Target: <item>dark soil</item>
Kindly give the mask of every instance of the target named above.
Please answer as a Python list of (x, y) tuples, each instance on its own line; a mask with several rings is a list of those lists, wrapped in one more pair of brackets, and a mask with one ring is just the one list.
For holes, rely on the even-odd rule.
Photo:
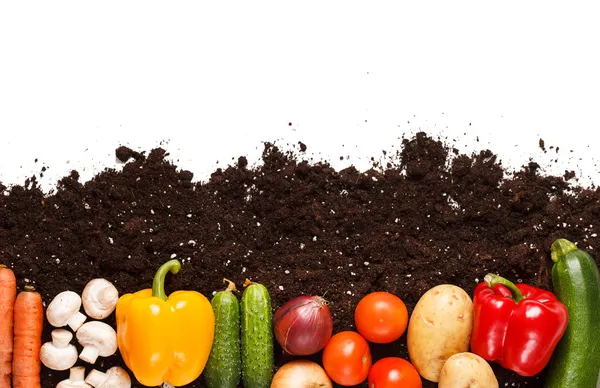
[[(192, 183), (193, 174), (165, 161), (166, 151), (158, 148), (145, 155), (120, 147), (117, 157), (129, 161), (120, 172), (108, 169), (86, 184), (79, 183), (77, 171), (61, 180), (55, 193), (44, 196), (32, 178), (23, 185), (9, 188), (0, 197), (0, 262), (14, 269), (21, 289), (27, 282), (34, 283), (47, 304), (60, 291), (71, 290), (80, 293), (89, 280), (102, 276), (115, 283), (121, 294), (149, 287), (155, 270), (173, 256), (185, 263), (180, 274), (168, 277), (167, 290), (194, 289), (208, 296), (222, 287), (223, 276), (241, 285), (246, 277), (269, 287), (274, 308), (301, 294), (325, 295), (331, 303), (335, 331), (353, 330), (353, 311), (361, 296), (376, 290), (393, 292), (403, 299), (411, 312), (420, 296), (428, 289), (442, 283), (454, 283), (470, 293), (487, 272), (499, 273), (513, 280), (546, 288), (551, 288), (549, 247), (556, 238), (569, 238), (593, 253), (600, 243), (595, 231), (600, 222), (600, 191), (588, 189), (569, 190), (565, 177), (541, 177), (534, 162), (503, 181), (504, 171), (493, 152), (487, 150), (471, 155), (456, 155), (448, 162), (453, 149), (422, 133), (404, 142), (400, 155), (388, 155), (389, 164), (360, 173), (352, 167), (337, 172), (326, 163), (309, 163), (297, 152), (283, 152), (270, 143), (265, 146), (262, 167), (250, 168), (245, 157), (240, 157), (237, 165), (215, 171), (207, 184)], [(544, 374), (528, 379), (493, 365), (501, 386), (542, 387)], [(372, 345), (375, 360), (385, 356), (407, 357), (405, 335), (392, 345)], [(43, 387), (53, 386), (68, 373), (42, 370)], [(96, 368), (103, 370), (113, 365), (124, 365), (119, 356), (99, 360)], [(49, 340), (50, 326), (46, 325), (43, 341)], [(114, 325), (114, 313), (107, 321)], [(200, 381), (188, 386), (201, 387)], [(424, 381), (424, 387), (436, 386)]]

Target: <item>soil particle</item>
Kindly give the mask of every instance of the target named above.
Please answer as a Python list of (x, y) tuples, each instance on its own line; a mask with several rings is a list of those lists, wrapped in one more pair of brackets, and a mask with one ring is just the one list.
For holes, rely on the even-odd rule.
[[(167, 293), (180, 289), (197, 290), (208, 297), (221, 288), (224, 276), (241, 286), (246, 278), (265, 284), (270, 291), (274, 309), (297, 295), (326, 295), (333, 313), (335, 331), (354, 330), (353, 311), (361, 297), (374, 290), (393, 292), (404, 300), (410, 313), (421, 296), (434, 285), (453, 283), (470, 294), (488, 272), (499, 273), (514, 281), (551, 289), (549, 247), (555, 238), (568, 238), (593, 253), (600, 245), (596, 230), (600, 224), (600, 191), (581, 188), (569, 189), (564, 177), (541, 177), (536, 166), (528, 165), (506, 179), (495, 154), (489, 150), (447, 159), (453, 148), (420, 132), (413, 139), (404, 139), (399, 161), (390, 159), (386, 169), (373, 169), (361, 174), (353, 166), (337, 172), (326, 162), (311, 163), (266, 142), (260, 167), (249, 169), (246, 157), (240, 157), (235, 165), (215, 170), (207, 183), (192, 183), (193, 174), (166, 161), (166, 149), (152, 149), (147, 158), (124, 147), (117, 148), (117, 158), (128, 161), (120, 172), (109, 168), (83, 184), (75, 171), (58, 182), (56, 193), (43, 195), (34, 178), (5, 190), (8, 195), (0, 195), (0, 262), (14, 268), (20, 289), (28, 282), (34, 283), (47, 305), (59, 291), (72, 290), (80, 294), (88, 281), (99, 276), (111, 280), (122, 294), (150, 287), (155, 270), (172, 257), (182, 260), (182, 272), (166, 279)], [(527, 379), (492, 364), (501, 386), (543, 387), (544, 373)], [(392, 344), (371, 346), (375, 361), (388, 355), (408, 358), (405, 335)], [(42, 368), (42, 386), (54, 386), (69, 374)], [(95, 367), (102, 369), (124, 364), (119, 355), (103, 359)], [(44, 341), (50, 340), (51, 325), (45, 324)], [(200, 379), (188, 387), (203, 387)], [(106, 321), (114, 326), (114, 313)], [(433, 383), (424, 382), (424, 387), (436, 387)], [(278, 366), (286, 359), (278, 356)], [(319, 353), (311, 358), (320, 362)]]
[(576, 175), (574, 171), (572, 169), (571, 171), (565, 170), (563, 177), (565, 181), (568, 181), (576, 177)]
[(237, 165), (239, 169), (245, 169), (248, 165), (248, 161), (246, 157), (244, 156), (240, 156), (238, 159)]
[(141, 154), (125, 146), (121, 146), (116, 149), (116, 155), (117, 159), (123, 163), (127, 162), (130, 158), (138, 159), (142, 156)]

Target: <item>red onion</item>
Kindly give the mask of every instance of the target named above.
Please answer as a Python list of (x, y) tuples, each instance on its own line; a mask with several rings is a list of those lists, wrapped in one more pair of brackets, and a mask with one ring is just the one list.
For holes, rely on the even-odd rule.
[(314, 354), (323, 349), (331, 337), (333, 329), (333, 323), (330, 311), (324, 298), (316, 296), (299, 296), (287, 302), (276, 311), (273, 318), (274, 332), (277, 340), (284, 350), (290, 354), (296, 356), (305, 356)]

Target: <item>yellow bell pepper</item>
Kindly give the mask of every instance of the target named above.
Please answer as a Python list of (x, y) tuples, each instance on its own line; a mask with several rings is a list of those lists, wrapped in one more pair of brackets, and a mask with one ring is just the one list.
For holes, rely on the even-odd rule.
[(152, 289), (145, 289), (132, 294), (125, 294), (119, 298), (116, 308), (118, 346), (124, 361), (140, 383), (146, 386), (157, 386), (165, 382), (175, 386), (182, 386), (190, 383), (198, 378), (206, 365), (213, 342), (215, 319), (213, 310), (207, 298), (197, 291), (175, 291), (167, 297), (164, 290), (164, 283), (167, 272), (177, 274), (181, 268), (181, 263), (177, 260), (170, 260), (159, 268), (154, 278)]

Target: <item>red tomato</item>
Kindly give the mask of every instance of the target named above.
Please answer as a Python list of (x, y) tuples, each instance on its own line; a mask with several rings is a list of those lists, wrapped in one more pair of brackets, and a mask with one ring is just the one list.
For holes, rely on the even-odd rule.
[(409, 388), (422, 388), (422, 381), (415, 367), (409, 362), (401, 358), (393, 357), (388, 357), (380, 360), (375, 363), (369, 372), (368, 383), (369, 388), (394, 388), (398, 387)]
[(355, 323), (357, 331), (367, 340), (374, 343), (384, 344), (392, 342), (400, 338), (407, 328), (408, 320), (408, 311), (403, 301), (397, 296), (387, 292), (374, 292), (367, 295), (360, 300), (355, 310)]
[(352, 386), (357, 385), (366, 380), (372, 363), (372, 359), (368, 343), (362, 336), (355, 332), (351, 331), (344, 331), (338, 333), (331, 337), (323, 352), (323, 365), (325, 370), (329, 376), (335, 383), (345, 386)]

